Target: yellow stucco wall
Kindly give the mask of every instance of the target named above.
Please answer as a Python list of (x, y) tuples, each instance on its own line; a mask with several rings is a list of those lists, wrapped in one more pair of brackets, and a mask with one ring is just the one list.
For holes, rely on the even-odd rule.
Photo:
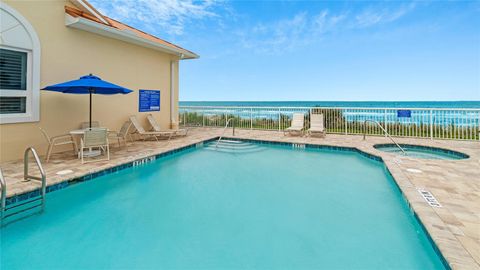
[[(170, 61), (179, 59), (172, 55), (83, 31), (66, 27), (64, 22), (65, 18), (64, 7), (68, 1), (6, 1), (2, 0), (21, 14), (31, 23), (40, 39), (41, 47), (41, 67), (40, 84), (41, 88), (51, 84), (77, 79), (82, 75), (92, 73), (103, 79), (128, 88), (135, 92), (127, 95), (113, 95), (109, 96), (97, 95), (93, 96), (93, 120), (101, 122), (101, 126), (114, 130), (118, 130), (129, 115), (137, 115), (141, 122), (147, 127), (145, 119), (147, 113), (138, 113), (138, 89), (161, 90), (161, 111), (152, 113), (163, 128), (168, 128), (170, 124)], [(40, 122), (9, 124), (0, 124), (0, 160), (3, 161), (21, 158), (25, 147), (34, 146), (43, 154), (47, 145), (38, 128), (42, 126), (51, 136), (66, 133), (70, 130), (78, 128), (80, 123), (88, 120), (88, 95), (74, 95), (41, 91), (40, 106)], [(175, 104), (178, 104), (178, 65), (175, 65), (174, 79), (175, 91)]]

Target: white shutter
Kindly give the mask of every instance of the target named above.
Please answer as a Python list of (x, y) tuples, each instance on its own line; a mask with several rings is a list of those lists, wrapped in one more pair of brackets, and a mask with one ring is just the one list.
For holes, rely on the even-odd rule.
[(27, 90), (26, 86), (27, 66), (27, 53), (25, 52), (9, 50), (4, 49), (0, 49), (0, 90)]
[(0, 97), (0, 114), (12, 114), (25, 113), (26, 111), (26, 97)]

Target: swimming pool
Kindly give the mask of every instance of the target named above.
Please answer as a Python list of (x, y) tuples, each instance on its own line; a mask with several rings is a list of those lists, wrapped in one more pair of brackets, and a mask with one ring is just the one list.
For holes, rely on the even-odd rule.
[[(463, 153), (446, 149), (426, 146), (405, 144), (399, 144), (405, 150), (406, 156), (416, 158), (426, 159), (447, 160), (455, 160), (466, 159), (470, 157)], [(378, 144), (373, 147), (381, 151), (403, 155), (403, 152), (394, 144)]]
[(381, 162), (373, 160), (351, 151), (304, 148), (300, 145), (270, 145), (241, 142), (244, 150), (218, 151), (210, 145), (186, 150), (140, 166), (129, 168), (48, 194), (46, 211), (3, 228), (1, 232), (1, 269), (40, 268), (46, 269), (59, 268), (181, 268), (225, 269), (232, 268), (291, 269), (319, 268), (328, 269), (445, 269), (442, 261)]

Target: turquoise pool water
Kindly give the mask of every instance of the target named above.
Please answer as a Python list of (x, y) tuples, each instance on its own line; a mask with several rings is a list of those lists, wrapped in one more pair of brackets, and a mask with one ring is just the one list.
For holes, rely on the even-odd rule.
[[(468, 158), (468, 155), (458, 152), (445, 149), (415, 145), (399, 144), (404, 150), (407, 156), (409, 157), (425, 159), (448, 160), (457, 160), (464, 159)], [(392, 144), (381, 144), (373, 146), (377, 149), (386, 152), (398, 154), (403, 155), (403, 153), (396, 145)]]
[(245, 143), (239, 149), (216, 151), (210, 147), (188, 150), (139, 167), (130, 168), (48, 194), (46, 212), (11, 224), (1, 229), (1, 269), (103, 269), (107, 268), (198, 269), (444, 269), (442, 262), (380, 162), (373, 161), (356, 153), (314, 149), (293, 150), (291, 146), (249, 145)]

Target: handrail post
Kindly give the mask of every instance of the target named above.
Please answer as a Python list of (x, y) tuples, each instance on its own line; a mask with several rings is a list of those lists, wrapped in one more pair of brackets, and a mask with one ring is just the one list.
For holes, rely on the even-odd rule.
[[(387, 109), (385, 109), (384, 112), (384, 127), (386, 131), (388, 131), (387, 120)], [(387, 137), (386, 133), (385, 132), (385, 137)]]
[(278, 130), (280, 133), (281, 129), (281, 119), (280, 121), (281, 117), (281, 109), (279, 106), (278, 111)]
[(429, 120), (430, 124), (430, 139), (433, 140), (433, 110), (430, 110), (430, 122)]
[(252, 131), (253, 127), (253, 107), (251, 107), (250, 110), (250, 128)]
[(6, 208), (6, 182), (4, 178), (2, 171), (0, 167), (0, 186), (1, 190), (0, 199), (1, 203), (0, 201), (0, 226), (4, 225), (3, 224), (4, 213)]
[[(41, 189), (42, 205), (42, 211), (44, 210), (45, 206), (46, 184), (46, 174), (41, 163), (38, 155), (36, 151), (33, 147), (30, 147), (25, 150), (24, 157), (24, 179), (27, 180), (37, 180), (41, 181), (41, 185), (42, 185)], [(29, 175), (28, 169), (29, 157), (29, 152), (31, 152), (34, 158), (34, 160), (38, 167), (41, 175), (41, 177), (38, 177)]]

